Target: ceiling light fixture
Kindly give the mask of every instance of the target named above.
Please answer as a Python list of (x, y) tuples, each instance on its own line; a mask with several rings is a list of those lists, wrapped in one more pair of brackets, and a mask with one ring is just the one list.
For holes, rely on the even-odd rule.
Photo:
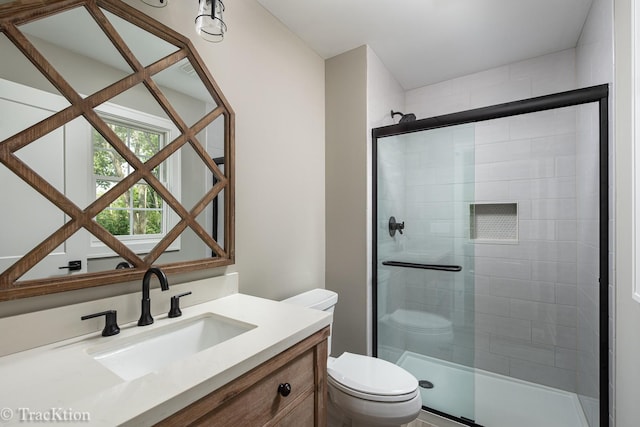
[(196, 32), (205, 40), (213, 42), (220, 42), (222, 41), (227, 30), (227, 26), (223, 20), (223, 13), (225, 9), (224, 3), (220, 0), (198, 0), (199, 2), (198, 14), (196, 17), (195, 22)]
[(168, 1), (169, 0), (142, 0), (144, 3), (154, 7), (164, 7), (167, 5)]
[[(195, 28), (197, 33), (204, 39), (211, 42), (221, 42), (227, 30), (227, 27), (223, 19), (223, 14), (226, 9), (222, 0), (198, 0), (198, 13), (195, 19)], [(168, 4), (168, 0), (142, 0), (142, 2), (151, 6), (160, 8), (164, 7)]]

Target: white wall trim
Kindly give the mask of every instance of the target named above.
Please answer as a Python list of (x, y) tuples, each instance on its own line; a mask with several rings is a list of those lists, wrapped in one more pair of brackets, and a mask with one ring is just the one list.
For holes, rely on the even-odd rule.
[(631, 1), (632, 15), (632, 47), (631, 51), (632, 81), (632, 91), (633, 95), (631, 108), (633, 120), (631, 144), (633, 162), (632, 171), (633, 178), (631, 183), (632, 187), (632, 234), (633, 238), (632, 251), (632, 270), (633, 286), (632, 296), (635, 301), (640, 303), (640, 275), (638, 269), (637, 257), (640, 246), (640, 234), (638, 228), (640, 221), (640, 150), (637, 146), (637, 140), (640, 133), (640, 119), (637, 114), (640, 97), (640, 57), (637, 53), (637, 50), (640, 46), (640, 33), (639, 29), (640, 19), (640, 9), (637, 5), (637, 1)]

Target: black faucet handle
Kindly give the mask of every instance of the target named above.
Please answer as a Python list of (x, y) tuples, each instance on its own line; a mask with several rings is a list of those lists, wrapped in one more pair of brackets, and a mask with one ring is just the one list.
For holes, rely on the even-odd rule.
[(86, 315), (81, 317), (81, 320), (85, 320), (102, 316), (105, 316), (105, 326), (102, 332), (102, 336), (111, 336), (116, 335), (121, 331), (117, 323), (117, 314), (116, 310), (107, 310), (107, 311)]
[(192, 294), (192, 292), (191, 291), (180, 294), (171, 297), (171, 305), (170, 310), (167, 317), (171, 318), (180, 317), (182, 314), (179, 304), (179, 299), (184, 296), (186, 296)]

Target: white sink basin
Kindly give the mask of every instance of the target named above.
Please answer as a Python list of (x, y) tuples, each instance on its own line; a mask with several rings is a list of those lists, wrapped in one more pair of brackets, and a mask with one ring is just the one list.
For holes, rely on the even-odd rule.
[(221, 316), (208, 313), (196, 318), (179, 322), (123, 339), (106, 347), (101, 347), (88, 350), (89, 355), (104, 366), (125, 380), (132, 380), (156, 371), (169, 364), (199, 352), (228, 340), (252, 329), (257, 326)]

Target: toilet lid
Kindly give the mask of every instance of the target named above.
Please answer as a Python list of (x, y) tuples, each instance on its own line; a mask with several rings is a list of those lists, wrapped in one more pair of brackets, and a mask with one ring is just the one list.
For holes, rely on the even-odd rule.
[(380, 401), (403, 401), (411, 399), (417, 393), (418, 383), (415, 377), (400, 367), (387, 361), (380, 359), (346, 352), (337, 358), (329, 361), (327, 369), (330, 382), (348, 394), (361, 398)]
[(447, 333), (452, 330), (452, 322), (444, 317), (432, 313), (414, 310), (398, 309), (388, 316), (389, 321), (399, 327), (409, 330), (420, 332), (435, 334)]

